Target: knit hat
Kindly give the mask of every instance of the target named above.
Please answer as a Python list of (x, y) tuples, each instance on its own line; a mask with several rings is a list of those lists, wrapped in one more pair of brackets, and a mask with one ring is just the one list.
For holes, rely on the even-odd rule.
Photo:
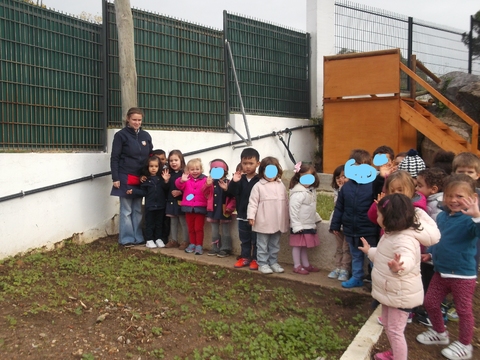
[(405, 157), (402, 161), (398, 166), (398, 169), (407, 171), (413, 178), (417, 178), (419, 172), (426, 169), (426, 166), (422, 158), (418, 154), (418, 152), (414, 149), (410, 149)]

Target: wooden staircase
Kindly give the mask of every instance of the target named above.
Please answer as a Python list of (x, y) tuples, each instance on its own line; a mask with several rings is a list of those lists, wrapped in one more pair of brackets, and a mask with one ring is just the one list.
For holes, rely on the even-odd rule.
[(469, 125), (471, 126), (471, 141), (469, 142), (453, 130), (447, 125), (428, 111), (414, 99), (413, 104), (410, 104), (404, 100), (400, 99), (400, 118), (407, 122), (423, 134), (442, 149), (456, 153), (464, 152), (468, 151), (480, 156), (480, 152), (478, 149), (478, 133), (479, 125), (473, 120), (431, 86), (414, 72), (400, 62), (400, 69), (428, 91), (433, 96), (439, 100)]

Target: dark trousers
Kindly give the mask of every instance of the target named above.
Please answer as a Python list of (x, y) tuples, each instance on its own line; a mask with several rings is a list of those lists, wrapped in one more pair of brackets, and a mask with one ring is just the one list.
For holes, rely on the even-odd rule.
[(256, 232), (252, 231), (252, 227), (247, 221), (239, 220), (238, 221), (239, 238), (241, 242), (241, 258), (244, 258), (252, 260), (257, 260), (257, 236)]
[(145, 236), (146, 240), (154, 240), (161, 239), (163, 234), (162, 235), (163, 224), (165, 216), (165, 209), (158, 210), (149, 210), (145, 212)]
[(167, 244), (170, 233), (170, 226), (171, 218), (169, 217), (164, 214), (163, 221), (162, 235), (161, 238), (164, 242), (165, 244), (166, 242)]

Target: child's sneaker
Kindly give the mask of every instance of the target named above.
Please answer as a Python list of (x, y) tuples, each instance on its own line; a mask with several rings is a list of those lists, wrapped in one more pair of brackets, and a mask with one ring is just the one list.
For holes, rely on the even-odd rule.
[(157, 246), (153, 240), (149, 240), (147, 241), (145, 246), (148, 248), (157, 248)]
[(277, 263), (270, 265), (271, 270), (276, 273), (283, 273), (284, 271), (284, 269)]
[(202, 255), (203, 253), (203, 247), (201, 245), (197, 245), (195, 248), (195, 255)]
[(380, 353), (375, 354), (374, 356), (374, 360), (393, 360), (393, 353), (391, 350), (387, 350), (387, 351)]
[(165, 246), (164, 242), (160, 239), (157, 239), (155, 242), (156, 246), (160, 248), (164, 248)]
[(328, 278), (333, 279), (337, 279), (340, 273), (341, 269), (337, 268), (335, 269), (328, 274)]
[(454, 360), (464, 360), (472, 359), (473, 354), (473, 348), (471, 344), (467, 345), (465, 345), (458, 341), (455, 341), (446, 348), (441, 351), (442, 355), (444, 355), (447, 359)]
[(256, 260), (251, 260), (249, 265), (249, 269), (252, 270), (258, 270), (258, 264)]
[(210, 256), (217, 256), (220, 250), (219, 245), (219, 240), (215, 240), (217, 241), (212, 242), (211, 250), (209, 251), (207, 255)]
[(417, 335), (416, 340), (421, 343), (427, 345), (433, 345), (437, 344), (442, 345), (448, 345), (449, 343), (449, 336), (447, 331), (446, 331), (442, 334), (439, 333), (432, 329), (428, 329), (427, 331)]
[(338, 276), (337, 280), (338, 280), (343, 282), (348, 280), (349, 278), (349, 274), (347, 270), (345, 270), (341, 269)]
[(345, 288), (351, 288), (358, 287), (362, 287), (364, 284), (362, 280), (352, 277), (347, 281), (341, 283), (341, 286)]
[(424, 325), (427, 326), (432, 327), (432, 324), (427, 314), (423, 315), (419, 314), (417, 314), (417, 319), (419, 323)]
[(240, 268), (244, 267), (249, 266), (250, 262), (250, 260), (246, 258), (240, 258), (234, 265), (235, 268)]
[(231, 255), (231, 252), (227, 250), (222, 250), (218, 252), (217, 257), (218, 257), (222, 258), (227, 257)]
[(258, 268), (258, 271), (263, 274), (272, 274), (273, 272), (273, 271), (269, 265), (263, 265)]
[(188, 253), (193, 253), (195, 250), (195, 245), (193, 244), (189, 244), (188, 247), (185, 248), (185, 252)]
[(459, 317), (457, 313), (455, 308), (451, 307), (447, 312), (447, 319), (450, 321), (457, 322), (459, 321)]

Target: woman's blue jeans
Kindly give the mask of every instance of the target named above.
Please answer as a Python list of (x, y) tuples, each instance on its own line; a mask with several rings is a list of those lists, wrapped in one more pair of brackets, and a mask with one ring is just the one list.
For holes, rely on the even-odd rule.
[(142, 219), (142, 198), (140, 197), (132, 198), (120, 197), (120, 208), (119, 231), (119, 242), (121, 245), (130, 244), (140, 244), (144, 242), (141, 225)]

